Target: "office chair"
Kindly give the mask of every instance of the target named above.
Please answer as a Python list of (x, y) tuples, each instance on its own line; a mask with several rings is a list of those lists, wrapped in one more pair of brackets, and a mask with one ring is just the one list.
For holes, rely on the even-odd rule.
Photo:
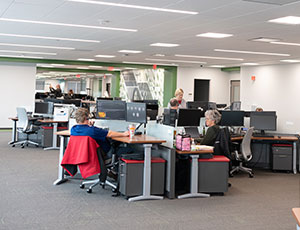
[(248, 173), (250, 178), (254, 177), (253, 176), (253, 174), (252, 169), (248, 168), (243, 166), (244, 163), (248, 162), (252, 159), (251, 144), (251, 140), (253, 132), (254, 127), (250, 127), (252, 128), (249, 128), (243, 138), (242, 142), (240, 146), (240, 151), (234, 151), (233, 154), (235, 158), (239, 163), (239, 165), (234, 167), (230, 172), (230, 176), (233, 176), (233, 173), (240, 171)]
[(21, 148), (25, 148), (25, 144), (27, 146), (30, 144), (34, 145), (38, 148), (39, 144), (35, 142), (29, 140), (29, 136), (32, 134), (36, 134), (39, 128), (39, 127), (33, 125), (31, 121), (29, 119), (25, 108), (19, 107), (17, 109), (17, 115), (18, 119), (17, 126), (17, 132), (21, 133), (26, 134), (26, 140), (20, 141), (13, 144), (12, 147), (15, 147), (15, 145), (21, 145)]
[(69, 175), (74, 176), (77, 172), (77, 165), (79, 169), (83, 178), (86, 178), (98, 174), (99, 178), (94, 180), (87, 181), (81, 182), (80, 188), (84, 189), (86, 184), (91, 184), (87, 190), (88, 194), (92, 192), (92, 188), (99, 185), (105, 188), (105, 185), (112, 187), (114, 193), (117, 187), (107, 179), (108, 170), (104, 160), (104, 152), (98, 144), (94, 139), (88, 136), (71, 136), (63, 158), (61, 165), (69, 174)]

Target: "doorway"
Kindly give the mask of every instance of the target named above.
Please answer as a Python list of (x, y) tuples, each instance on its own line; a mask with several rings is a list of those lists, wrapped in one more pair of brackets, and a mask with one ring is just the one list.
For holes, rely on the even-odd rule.
[(230, 90), (230, 101), (231, 103), (235, 101), (240, 101), (240, 80), (231, 80), (230, 85), (231, 85)]
[(209, 101), (209, 92), (210, 80), (204, 80), (194, 79), (194, 101)]

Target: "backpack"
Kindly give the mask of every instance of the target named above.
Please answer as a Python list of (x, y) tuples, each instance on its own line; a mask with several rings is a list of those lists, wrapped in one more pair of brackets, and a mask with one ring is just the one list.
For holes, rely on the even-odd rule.
[(220, 129), (218, 134), (217, 135), (214, 145), (214, 155), (223, 155), (232, 160), (232, 158), (231, 153), (233, 152), (233, 148), (229, 131), (227, 127)]

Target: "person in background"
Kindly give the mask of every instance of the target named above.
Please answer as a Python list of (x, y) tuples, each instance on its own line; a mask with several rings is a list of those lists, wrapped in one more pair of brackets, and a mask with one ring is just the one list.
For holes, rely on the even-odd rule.
[(74, 99), (75, 97), (74, 93), (72, 89), (71, 88), (68, 92), (68, 93), (65, 97), (65, 99)]
[(218, 125), (217, 125), (221, 119), (221, 114), (216, 110), (207, 110), (205, 113), (205, 118), (206, 126), (209, 127), (207, 130), (206, 134), (200, 143), (201, 145), (205, 145), (214, 146), (215, 141), (220, 129)]
[(263, 109), (261, 107), (257, 107), (256, 110), (256, 112), (263, 112)]
[(179, 107), (179, 104), (177, 100), (178, 99), (172, 98), (169, 103), (170, 105), (170, 109), (175, 109), (176, 111)]
[(62, 97), (62, 91), (59, 84), (57, 84), (56, 87), (56, 89), (53, 88), (52, 85), (49, 86), (50, 92), (54, 94), (56, 98), (57, 97)]
[[(177, 100), (179, 104), (179, 108), (187, 108), (186, 102), (183, 98), (183, 94), (184, 94), (183, 90), (181, 88), (177, 88), (179, 89), (176, 89), (175, 94), (175, 98), (173, 98)], [(168, 107), (169, 108), (171, 107), (169, 102)]]

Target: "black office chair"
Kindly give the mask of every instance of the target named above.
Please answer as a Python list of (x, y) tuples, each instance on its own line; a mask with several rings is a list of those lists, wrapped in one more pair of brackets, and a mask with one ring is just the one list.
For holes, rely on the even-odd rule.
[(21, 148), (24, 148), (26, 144), (27, 147), (30, 144), (34, 145), (38, 148), (39, 144), (35, 142), (29, 140), (29, 136), (32, 134), (36, 134), (38, 132), (39, 128), (38, 126), (33, 125), (33, 122), (29, 120), (27, 113), (25, 108), (19, 107), (17, 109), (17, 115), (18, 119), (17, 126), (17, 132), (21, 133), (26, 135), (26, 140), (16, 142), (11, 146), (14, 147), (17, 145), (21, 145)]
[(214, 155), (223, 155), (227, 157), (228, 159), (232, 160), (232, 157), (233, 145), (231, 141), (231, 138), (230, 133), (228, 127), (223, 127), (225, 128), (220, 128), (219, 132), (217, 135), (214, 145)]

